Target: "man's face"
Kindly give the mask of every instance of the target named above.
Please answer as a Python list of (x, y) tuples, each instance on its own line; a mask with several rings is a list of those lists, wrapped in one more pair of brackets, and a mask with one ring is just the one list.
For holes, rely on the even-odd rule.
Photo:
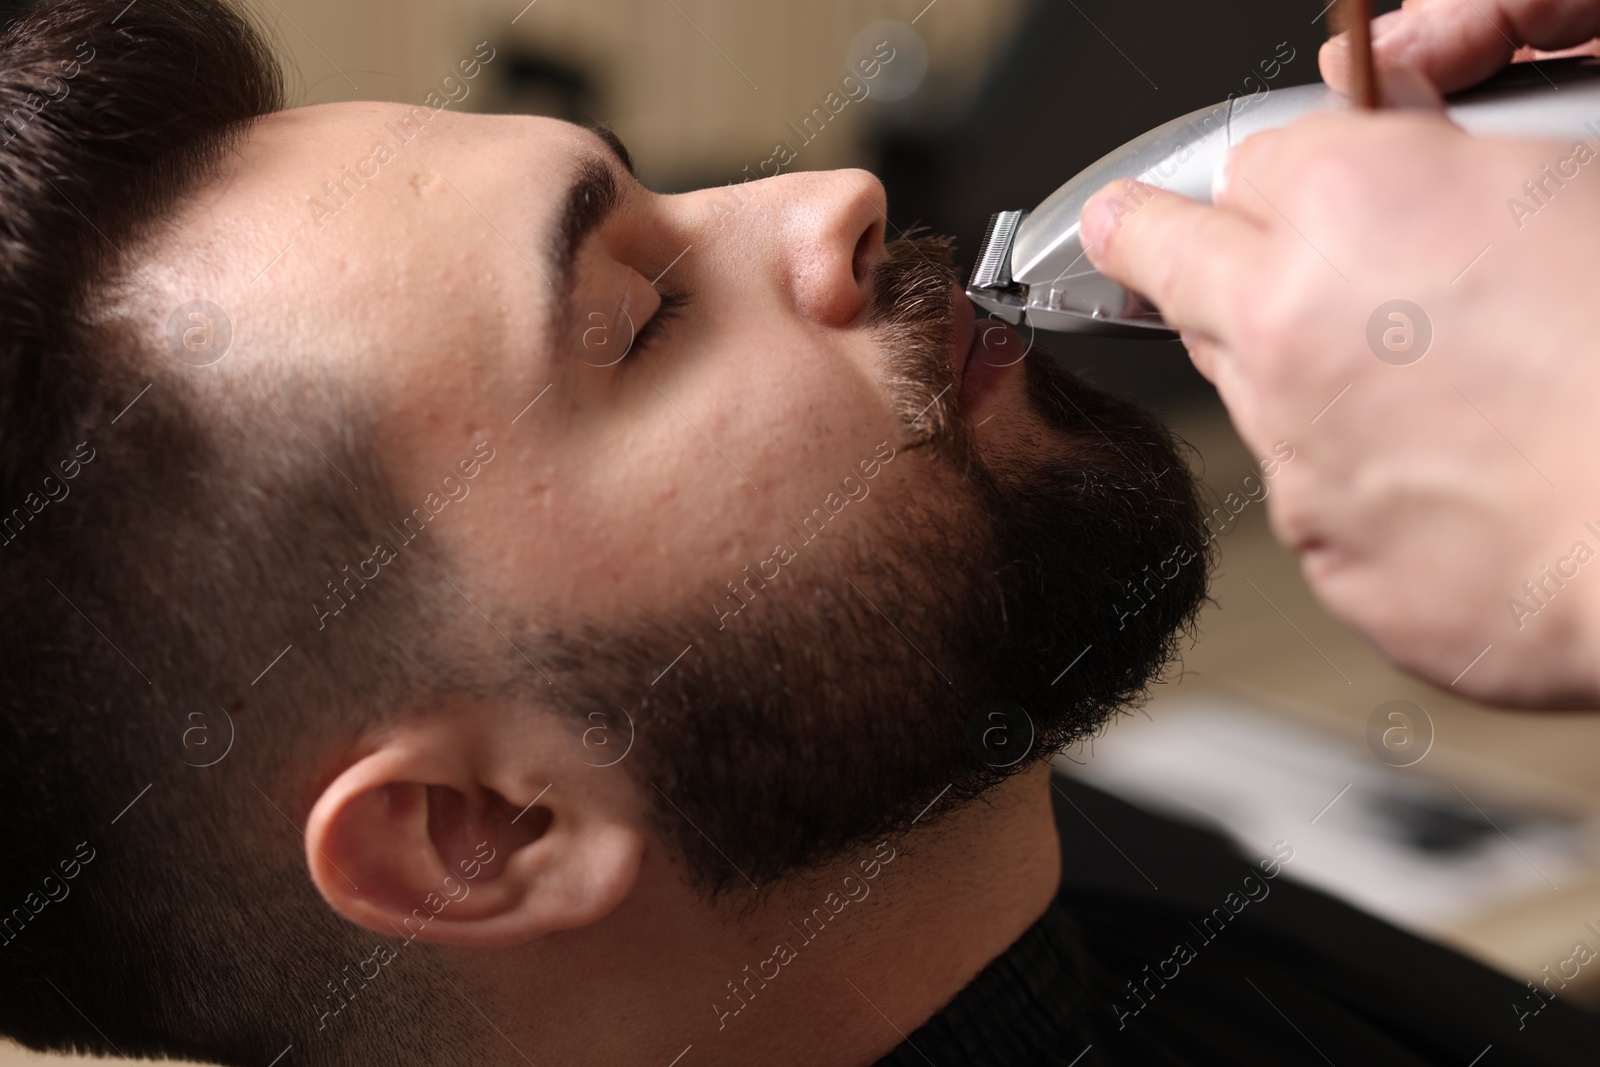
[[(709, 887), (781, 875), (897, 825), (944, 787), (966, 798), (1093, 725), (1145, 682), (1205, 588), (1203, 559), (1146, 589), (1151, 606), (1116, 615), (1121, 588), (1183, 544), (1198, 545), (1192, 485), (1165, 436), (1148, 419), (1023, 353), (1015, 334), (977, 329), (939, 242), (886, 242), (883, 189), (863, 171), (800, 174), (669, 197), (644, 191), (601, 137), (550, 119), (429, 114), (422, 130), (400, 128), (403, 105), (346, 104), (289, 111), (264, 120), (180, 230), (192, 248), (215, 249), (206, 297), (230, 311), (236, 348), (218, 368), (241, 370), (314, 375), (360, 403), (401, 506), (421, 508), (464, 457), (495, 457), (428, 528), (489, 647), (501, 648), (531, 698), (638, 737), (631, 765), (664, 830)], [(1004, 701), (1013, 749), (985, 750), (995, 700)]]
[[(252, 331), (322, 361), (379, 415), (381, 455), (403, 502), (419, 504), (456, 460), (486, 440), (496, 451), (494, 476), (439, 531), (476, 561), (469, 594), (492, 618), (507, 611), (608, 622), (621, 614), (681, 605), (688, 591), (722, 586), (749, 561), (770, 556), (775, 540), (887, 439), (898, 444), (906, 432), (886, 382), (883, 347), (865, 320), (873, 266), (886, 259), (884, 191), (865, 171), (797, 175), (681, 195), (654, 195), (636, 183), (601, 138), (571, 125), (541, 118), (436, 114), (408, 144), (395, 135), (401, 105), (348, 104), (300, 109), (269, 117), (253, 132), (219, 198), (206, 205), (214, 226), (233, 240), (233, 291), (215, 301), (235, 313), (240, 358), (264, 358), (272, 347), (248, 348)], [(568, 263), (558, 262), (573, 186), (598, 171), (611, 177), (618, 200)], [(996, 442), (1018, 439), (1030, 422), (1016, 367), (968, 415), (995, 416), (979, 433)], [(663, 293), (686, 304), (656, 323)], [(381, 141), (394, 150), (391, 161), (365, 163)], [(246, 285), (286, 245), (283, 257)]]

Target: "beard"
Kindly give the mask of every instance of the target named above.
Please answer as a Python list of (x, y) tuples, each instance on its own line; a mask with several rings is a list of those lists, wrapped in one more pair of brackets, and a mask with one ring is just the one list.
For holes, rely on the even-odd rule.
[[(1209, 559), (1196, 488), (1171, 434), (1150, 415), (1077, 379), (1036, 351), (1025, 360), (1028, 406), (1046, 432), (1014, 452), (981, 458), (957, 406), (951, 365), (953, 269), (947, 240), (919, 238), (894, 242), (875, 276), (870, 316), (885, 351), (884, 369), (897, 419), (894, 458), (862, 457), (895, 471), (821, 530), (789, 524), (788, 557), (775, 579), (750, 569), (668, 617), (640, 618), (622, 627), (540, 635), (544, 666), (579, 722), (579, 758), (635, 777), (664, 841), (688, 878), (709, 897), (747, 900), (861, 847), (933, 822), (1101, 727), (1113, 713), (1134, 703), (1170, 660), (1205, 596)], [(849, 474), (864, 486), (866, 464)]]

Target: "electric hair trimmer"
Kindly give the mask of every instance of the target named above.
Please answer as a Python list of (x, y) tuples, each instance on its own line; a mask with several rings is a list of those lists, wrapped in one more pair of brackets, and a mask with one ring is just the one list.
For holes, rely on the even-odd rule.
[[(1313, 112), (1349, 107), (1346, 99), (1323, 84), (1265, 90), (1176, 118), (1111, 152), (1060, 187), (1032, 211), (1004, 211), (991, 217), (967, 290), (969, 298), (1004, 321), (1050, 331), (1156, 337), (1172, 333), (1148, 301), (1097, 272), (1085, 257), (1079, 235), (1079, 215), (1085, 203), (1103, 185), (1130, 178), (1209, 203), (1214, 179), (1230, 148), (1253, 133), (1286, 125)], [(1582, 141), (1600, 155), (1600, 59), (1584, 57), (1513, 64), (1480, 85), (1445, 99), (1449, 118), (1472, 134), (1553, 138), (1571, 144)]]

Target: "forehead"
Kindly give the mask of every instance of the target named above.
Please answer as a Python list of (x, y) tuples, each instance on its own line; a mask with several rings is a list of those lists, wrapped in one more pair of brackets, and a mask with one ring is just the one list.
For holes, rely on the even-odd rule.
[(453, 172), (475, 169), (480, 162), (519, 160), (525, 165), (554, 166), (593, 144), (593, 135), (568, 123), (535, 116), (462, 114), (402, 103), (352, 102), (289, 109), (266, 116), (253, 125), (237, 156), (239, 164), (236, 181), (246, 186), (251, 175), (270, 182), (292, 178), (316, 178), (329, 164), (354, 166), (384, 142), (394, 153), (379, 169), (411, 175), (430, 169)]
[(534, 245), (581, 153), (592, 152), (593, 136), (566, 123), (536, 117), (459, 115), (405, 104), (346, 103), (289, 110), (261, 118), (230, 161), (204, 209), (192, 221), (202, 236), (224, 237), (244, 254), (266, 252), (279, 259), (262, 260), (250, 283), (286, 284), (330, 266), (344, 272), (404, 265), (415, 256), (457, 256), (492, 241), (534, 270)]
[(544, 276), (554, 215), (580, 160), (596, 154), (595, 136), (569, 124), (537, 117), (460, 115), (406, 104), (361, 102), (298, 108), (263, 117), (223, 164), (221, 174), (180, 213), (170, 246), (158, 252), (185, 299), (197, 296), (216, 302), (232, 317), (239, 370), (266, 358), (318, 362), (320, 371), (351, 379), (352, 392), (411, 394), (410, 375), (437, 368), (436, 360), (410, 357), (451, 352), (461, 373), (504, 352), (509, 344), (527, 348), (543, 331), (552, 296)]

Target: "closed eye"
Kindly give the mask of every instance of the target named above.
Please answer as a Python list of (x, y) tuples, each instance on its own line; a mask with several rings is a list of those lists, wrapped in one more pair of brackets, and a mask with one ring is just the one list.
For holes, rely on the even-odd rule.
[(643, 353), (662, 340), (670, 330), (670, 325), (691, 302), (687, 293), (665, 291), (660, 294), (660, 303), (654, 315), (636, 334), (629, 354)]

